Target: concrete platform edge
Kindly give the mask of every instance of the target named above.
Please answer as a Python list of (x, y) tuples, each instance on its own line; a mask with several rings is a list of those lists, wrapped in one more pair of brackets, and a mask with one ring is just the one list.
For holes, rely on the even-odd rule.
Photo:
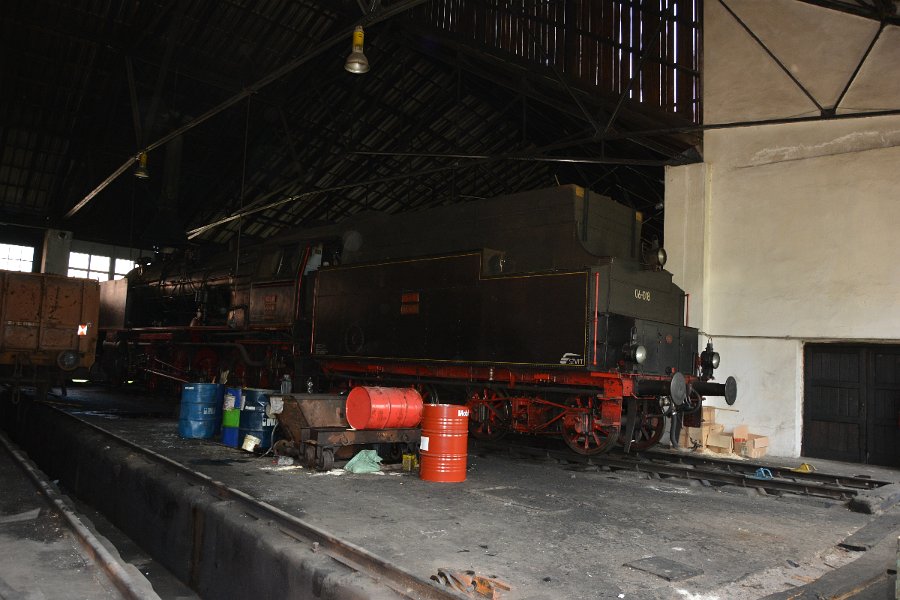
[(214, 598), (280, 597), (285, 595), (329, 599), (398, 598), (397, 594), (325, 555), (315, 552), (270, 523), (235, 509), (234, 503), (214, 496), (208, 489), (173, 474), (168, 470), (46, 406), (24, 400), (17, 405), (3, 406), (1, 425), (38, 466), (75, 496), (96, 508), (151, 555), (202, 596)]

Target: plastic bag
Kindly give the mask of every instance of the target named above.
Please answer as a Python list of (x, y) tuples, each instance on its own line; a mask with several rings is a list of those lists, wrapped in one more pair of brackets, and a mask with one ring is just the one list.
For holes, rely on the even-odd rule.
[(379, 472), (382, 459), (375, 450), (361, 450), (345, 465), (344, 470), (353, 473), (368, 473)]

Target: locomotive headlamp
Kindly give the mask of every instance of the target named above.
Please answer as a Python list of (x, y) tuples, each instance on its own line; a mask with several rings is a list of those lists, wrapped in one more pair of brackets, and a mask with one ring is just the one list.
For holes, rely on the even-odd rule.
[(643, 256), (643, 260), (644, 264), (653, 269), (664, 267), (667, 261), (667, 254), (664, 248), (660, 247), (655, 248), (651, 248), (644, 251)]
[(635, 363), (640, 364), (644, 363), (647, 357), (647, 351), (645, 347), (641, 345), (633, 345), (635, 346), (630, 346), (627, 353), (630, 360)]
[(657, 264), (661, 267), (665, 266), (667, 259), (667, 254), (664, 248), (658, 248), (656, 254)]
[(63, 350), (58, 354), (56, 362), (60, 369), (67, 371), (71, 371), (78, 367), (80, 357), (78, 352), (73, 350)]
[(707, 380), (711, 378), (713, 370), (719, 367), (720, 363), (720, 357), (719, 353), (715, 352), (713, 348), (712, 342), (708, 342), (706, 348), (700, 355), (701, 378)]

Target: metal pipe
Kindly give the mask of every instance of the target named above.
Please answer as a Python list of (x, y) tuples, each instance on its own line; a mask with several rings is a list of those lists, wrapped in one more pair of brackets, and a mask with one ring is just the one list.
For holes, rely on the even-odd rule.
[(179, 346), (215, 347), (229, 347), (237, 349), (241, 356), (242, 361), (248, 366), (255, 367), (262, 367), (266, 366), (265, 360), (259, 361), (255, 361), (249, 357), (249, 353), (244, 345), (237, 342), (211, 342), (207, 343), (201, 342), (192, 342), (188, 343), (178, 343)]
[[(425, 0), (407, 0), (376, 15), (367, 15), (347, 29), (319, 43), (317, 48), (306, 53), (282, 66), (186, 124), (145, 147), (142, 151), (149, 152), (167, 143), (234, 105), (301, 66), (337, 44), (346, 41), (357, 25), (370, 25), (380, 22), (425, 2)], [(133, 156), (90, 192), (84, 198), (65, 214), (64, 218), (71, 218), (120, 175), (132, 165), (139, 153)]]
[(188, 380), (173, 376), (164, 372), (144, 367), (142, 370), (146, 372), (150, 373), (170, 379), (184, 383), (189, 383)]
[[(421, 170), (411, 173), (405, 173), (332, 186), (299, 193), (265, 205), (239, 212), (202, 226), (188, 231), (187, 235), (188, 239), (192, 239), (208, 230), (251, 214), (261, 212), (314, 195), (322, 193), (362, 187), (378, 183), (385, 183), (408, 178), (412, 175), (418, 176), (435, 174), (458, 168), (469, 168), (504, 159), (506, 155), (501, 155), (482, 159), (478, 159), (464, 165), (453, 165)], [(591, 142), (593, 137), (572, 136), (572, 139), (556, 143), (537, 149), (535, 153), (576, 146)]]
[[(504, 155), (499, 160), (541, 162), (600, 164), (651, 166), (665, 166), (672, 162), (664, 160), (636, 159), (627, 158), (559, 157), (550, 156)], [(428, 153), (402, 152), (355, 151), (350, 154), (372, 156), (413, 157), (459, 159), (482, 160), (496, 158), (490, 155), (468, 154), (450, 154)]]

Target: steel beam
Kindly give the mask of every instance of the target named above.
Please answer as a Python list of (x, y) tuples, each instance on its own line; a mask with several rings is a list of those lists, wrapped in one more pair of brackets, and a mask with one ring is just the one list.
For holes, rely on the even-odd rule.
[[(368, 15), (350, 27), (337, 34), (318, 43), (316, 48), (287, 63), (218, 105), (145, 147), (143, 151), (150, 152), (192, 129), (295, 70), (332, 47), (342, 42), (346, 42), (356, 25), (362, 24), (369, 25), (380, 22), (422, 4), (426, 0), (407, 0), (382, 11), (376, 15)], [(137, 159), (137, 152), (67, 212), (64, 218), (70, 218), (76, 214), (113, 181), (125, 171)]]

